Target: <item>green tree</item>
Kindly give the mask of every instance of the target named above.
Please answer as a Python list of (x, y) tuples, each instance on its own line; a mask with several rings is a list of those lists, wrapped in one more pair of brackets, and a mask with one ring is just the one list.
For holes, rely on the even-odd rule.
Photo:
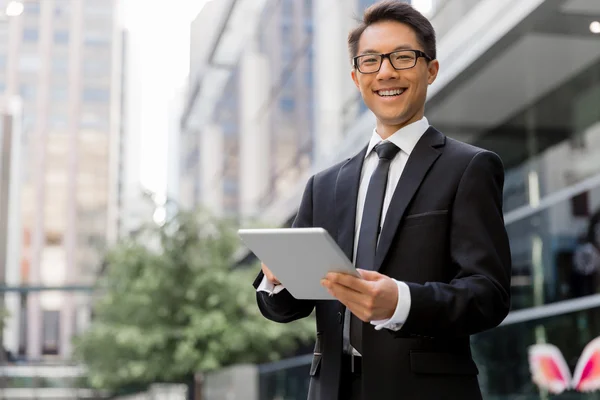
[(4, 329), (5, 321), (8, 319), (9, 315), (7, 310), (0, 304), (0, 334), (1, 336), (1, 331)]
[(107, 253), (105, 270), (98, 283), (93, 320), (89, 329), (75, 341), (75, 354), (88, 366), (90, 383), (93, 387), (112, 389), (139, 384), (182, 381), (196, 372), (206, 372), (237, 363), (257, 363), (275, 360), (295, 350), (299, 344), (311, 342), (314, 337), (314, 322), (311, 318), (289, 324), (277, 324), (264, 319), (258, 310), (255, 300), (255, 292), (251, 283), (260, 266), (233, 269), (235, 252), (241, 243), (232, 224), (205, 214), (182, 212), (162, 226), (147, 227), (133, 237), (118, 244)]

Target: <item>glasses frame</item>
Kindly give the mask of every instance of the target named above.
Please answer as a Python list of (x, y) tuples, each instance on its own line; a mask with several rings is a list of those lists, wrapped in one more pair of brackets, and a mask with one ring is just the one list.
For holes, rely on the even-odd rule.
[[(369, 74), (378, 73), (380, 70), (384, 60), (387, 58), (391, 66), (396, 70), (405, 70), (410, 69), (415, 67), (417, 63), (419, 58), (425, 58), (428, 62), (434, 60), (424, 52), (419, 50), (407, 49), (402, 50), (398, 50), (388, 53), (378, 53), (364, 54), (353, 57), (353, 67), (363, 74)], [(393, 54), (401, 52), (413, 52), (415, 55), (415, 62), (413, 66), (404, 68), (396, 68), (393, 63), (390, 57)], [(366, 56), (377, 56), (381, 57), (380, 62), (378, 67), (375, 71), (365, 72), (361, 71), (358, 65), (358, 59)]]

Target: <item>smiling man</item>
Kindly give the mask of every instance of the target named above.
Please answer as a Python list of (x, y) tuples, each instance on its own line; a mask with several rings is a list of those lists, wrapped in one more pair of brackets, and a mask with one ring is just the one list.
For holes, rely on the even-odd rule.
[(503, 164), (496, 154), (450, 139), (430, 125), (424, 115), (427, 88), (435, 81), (439, 69), (434, 30), (429, 21), (410, 6), (399, 1), (383, 1), (366, 9), (362, 23), (349, 34), (348, 42), (352, 65), (351, 75), (365, 103), (376, 117), (377, 123), (369, 141), (359, 154), (312, 177), (308, 182), (293, 227), (324, 227), (359, 270), (363, 279), (341, 274), (330, 274), (321, 282), (338, 301), (309, 301), (294, 299), (265, 265), (255, 281), (258, 306), (265, 317), (278, 322), (287, 322), (308, 316), (315, 308), (317, 323), (317, 338), (310, 376), (309, 399), (481, 399), (477, 376), (478, 370), (471, 356), (469, 336), (498, 325), (508, 313), (510, 304), (511, 257), (502, 215)]

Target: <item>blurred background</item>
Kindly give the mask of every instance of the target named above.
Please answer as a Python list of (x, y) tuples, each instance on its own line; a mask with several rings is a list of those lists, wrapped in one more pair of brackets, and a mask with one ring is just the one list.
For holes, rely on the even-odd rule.
[[(163, 399), (306, 399), (314, 330), (309, 320), (286, 329), (260, 318), (253, 303), (251, 281), (257, 262), (233, 234), (238, 227), (290, 225), (310, 175), (360, 151), (376, 123), (351, 81), (346, 35), (372, 0), (0, 0), (0, 399), (86, 399), (99, 398)], [(500, 328), (475, 336), (472, 341), (485, 399), (600, 399), (600, 394), (569, 391), (554, 397), (533, 385), (526, 352), (533, 343), (556, 344), (573, 373), (584, 346), (600, 334), (600, 4), (597, 0), (407, 0), (429, 18), (437, 31), (440, 74), (429, 90), (425, 114), (431, 124), (449, 136), (499, 153), (506, 167), (504, 210), (513, 258), (512, 311)]]

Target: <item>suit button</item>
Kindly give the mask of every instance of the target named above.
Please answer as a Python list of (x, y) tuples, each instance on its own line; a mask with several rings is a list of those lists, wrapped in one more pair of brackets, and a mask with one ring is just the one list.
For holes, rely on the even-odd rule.
[(337, 313), (338, 319), (338, 323), (341, 324), (342, 324), (342, 313), (340, 312)]

